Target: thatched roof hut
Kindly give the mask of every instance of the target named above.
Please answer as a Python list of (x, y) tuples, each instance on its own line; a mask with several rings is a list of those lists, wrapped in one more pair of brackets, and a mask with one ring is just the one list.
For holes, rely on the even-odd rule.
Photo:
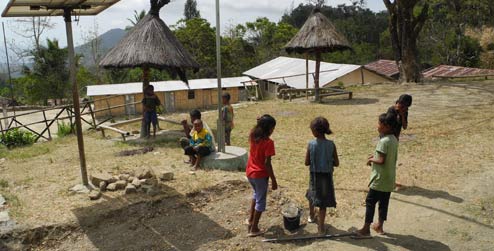
[(351, 48), (346, 38), (336, 30), (335, 26), (330, 21), (330, 20), (321, 13), (319, 7), (316, 7), (297, 34), (289, 41), (285, 47), (285, 50), (289, 53), (308, 53), (315, 54), (316, 60), (315, 79), (314, 83), (315, 89), (315, 101), (320, 102), (319, 89), (319, 73), (321, 57), (321, 53), (350, 49)]
[(348, 49), (351, 48), (346, 38), (342, 34), (337, 31), (335, 27), (327, 17), (322, 14), (318, 8), (316, 8), (309, 17), (299, 31), (285, 46), (285, 49), (289, 54), (294, 52), (299, 53), (330, 52)]
[(197, 70), (199, 66), (188, 52), (184, 48), (164, 22), (159, 18), (159, 9), (163, 6), (156, 6), (156, 0), (151, 0), (151, 11), (130, 31), (126, 35), (123, 39), (104, 56), (99, 65), (105, 68), (135, 68), (133, 67), (164, 69), (170, 71), (173, 75), (178, 74), (182, 80), (186, 81), (185, 74), (185, 69), (190, 68)]

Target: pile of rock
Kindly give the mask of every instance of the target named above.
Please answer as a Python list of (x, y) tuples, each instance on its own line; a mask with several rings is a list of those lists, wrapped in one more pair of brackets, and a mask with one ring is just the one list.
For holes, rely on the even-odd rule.
[(102, 192), (124, 190), (125, 194), (129, 194), (141, 192), (150, 195), (156, 195), (159, 191), (159, 180), (164, 181), (172, 180), (174, 175), (173, 172), (161, 171), (158, 176), (150, 169), (143, 169), (135, 173), (133, 172), (127, 172), (116, 175), (112, 175), (108, 173), (98, 173), (90, 175), (90, 180), (94, 187), (100, 188), (94, 190), (89, 193), (89, 198), (92, 200), (96, 200), (100, 198)]

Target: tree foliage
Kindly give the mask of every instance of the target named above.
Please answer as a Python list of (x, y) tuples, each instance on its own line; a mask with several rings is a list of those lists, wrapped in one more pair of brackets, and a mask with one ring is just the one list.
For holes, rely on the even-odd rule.
[(200, 14), (199, 10), (197, 8), (197, 2), (194, 0), (186, 0), (186, 2), (184, 6), (184, 16), (185, 20), (188, 20), (201, 17)]

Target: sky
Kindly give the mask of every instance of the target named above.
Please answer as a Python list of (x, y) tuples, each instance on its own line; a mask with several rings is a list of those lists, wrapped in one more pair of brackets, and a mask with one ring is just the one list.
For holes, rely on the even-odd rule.
[[(279, 21), (284, 12), (301, 3), (307, 3), (307, 0), (220, 0), (220, 4), (221, 22), (220, 27), (223, 32), (226, 27), (251, 21), (255, 21), (259, 17), (266, 17), (275, 22)], [(93, 17), (80, 17), (79, 22), (73, 22), (73, 26), (74, 42), (76, 46), (84, 43), (84, 37), (97, 25), (97, 33), (102, 34), (110, 29), (119, 28), (124, 28), (131, 23), (126, 19), (133, 16), (134, 10), (149, 10), (149, 0), (122, 0), (98, 15)], [(183, 18), (183, 11), (185, 0), (172, 0), (169, 4), (162, 8), (160, 16), (168, 26), (175, 24), (179, 20)], [(18, 25), (14, 22), (15, 18), (4, 18), (0, 17), (0, 22), (5, 23), (5, 31), (7, 38), (7, 43), (15, 44), (20, 47), (28, 47), (30, 41), (16, 34), (12, 31), (18, 29)], [(55, 25), (53, 29), (46, 32), (43, 38), (58, 39), (60, 46), (66, 46), (65, 25), (62, 17), (52, 17), (51, 20)], [(197, 0), (197, 6), (202, 17), (207, 19), (214, 27), (216, 22), (215, 15), (215, 0)], [(367, 0), (367, 7), (374, 11), (380, 11), (386, 9), (382, 0)], [(351, 0), (327, 0), (326, 3), (333, 6), (341, 4), (351, 4)], [(4, 63), (6, 58), (3, 44), (4, 40), (2, 35), (0, 49), (0, 63)], [(0, 0), (0, 13), (4, 10), (9, 0)]]

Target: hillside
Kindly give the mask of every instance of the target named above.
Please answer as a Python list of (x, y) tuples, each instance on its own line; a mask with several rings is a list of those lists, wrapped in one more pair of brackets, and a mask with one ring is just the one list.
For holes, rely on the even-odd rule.
[[(100, 55), (102, 56), (110, 49), (120, 41), (126, 33), (126, 31), (122, 29), (113, 29), (106, 32), (99, 36), (100, 44)], [(89, 66), (93, 64), (91, 54), (90, 44), (89, 42), (76, 47), (75, 48), (75, 53), (83, 55), (82, 64), (86, 66)]]

